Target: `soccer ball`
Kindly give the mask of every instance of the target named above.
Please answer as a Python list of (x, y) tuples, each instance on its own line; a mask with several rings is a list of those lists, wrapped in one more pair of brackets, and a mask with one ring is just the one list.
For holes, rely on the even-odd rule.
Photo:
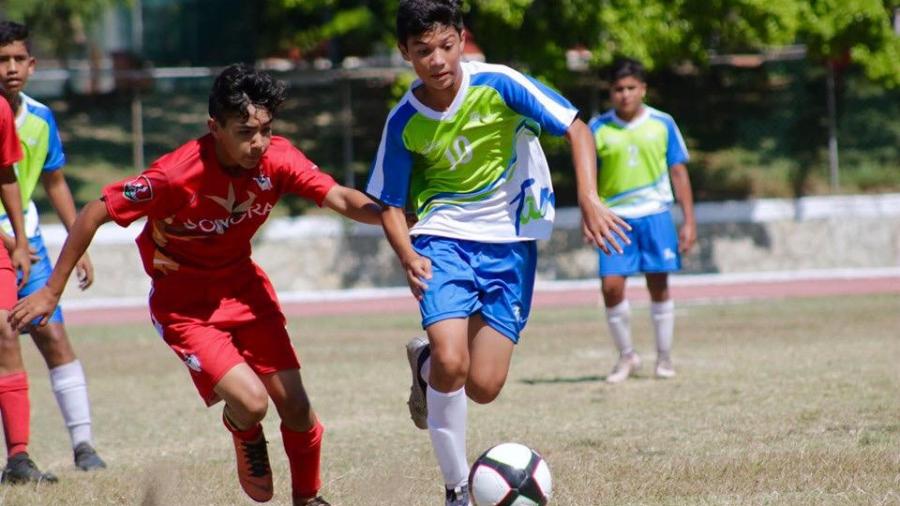
[(474, 506), (543, 506), (548, 503), (552, 492), (552, 481), (548, 465), (538, 453), (526, 446), (515, 443), (505, 443), (490, 448), (475, 461), (469, 473), (469, 481), (470, 496)]

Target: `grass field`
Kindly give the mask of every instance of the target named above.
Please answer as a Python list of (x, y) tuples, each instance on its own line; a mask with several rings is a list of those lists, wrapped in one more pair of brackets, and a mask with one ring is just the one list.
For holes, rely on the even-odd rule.
[[(469, 453), (472, 458), (490, 445), (509, 440), (526, 443), (544, 453), (555, 479), (553, 504), (562, 506), (740, 504), (818, 505), (900, 504), (900, 295), (765, 301), (725, 305), (682, 305), (677, 308), (676, 379), (662, 382), (645, 375), (612, 388), (601, 381), (613, 362), (612, 349), (597, 308), (538, 309), (514, 357), (509, 381), (500, 398), (490, 406), (470, 406)], [(148, 325), (70, 328), (88, 374), (98, 448), (111, 467), (106, 471), (86, 475), (73, 469), (66, 433), (48, 385), (45, 368), (31, 345), (26, 346), (32, 389), (32, 455), (41, 466), (57, 473), (62, 482), (54, 486), (0, 487), (0, 505), (127, 504), (157, 505), (251, 504), (236, 484), (230, 438), (219, 422), (220, 408), (204, 409), (183, 367)], [(324, 449), (324, 495), (337, 506), (442, 505), (440, 478), (426, 433), (412, 427), (405, 404), (409, 378), (402, 345), (416, 330), (416, 314), (293, 320), (291, 326), (304, 365), (304, 377), (327, 431)], [(273, 408), (265, 423), (276, 482), (275, 504), (289, 504), (289, 476)], [(650, 365), (653, 361), (646, 308), (634, 311), (636, 342)]]

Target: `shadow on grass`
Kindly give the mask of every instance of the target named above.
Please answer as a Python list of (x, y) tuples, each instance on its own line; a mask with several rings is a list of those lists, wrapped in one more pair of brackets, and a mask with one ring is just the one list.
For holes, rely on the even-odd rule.
[(594, 375), (589, 376), (567, 377), (539, 378), (527, 378), (520, 380), (520, 382), (528, 385), (551, 384), (578, 383), (583, 383), (600, 382), (605, 381), (606, 376)]

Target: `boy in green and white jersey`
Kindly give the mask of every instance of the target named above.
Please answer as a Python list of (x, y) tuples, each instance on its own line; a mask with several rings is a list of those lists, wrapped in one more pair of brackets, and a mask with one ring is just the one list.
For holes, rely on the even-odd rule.
[[(689, 156), (680, 132), (671, 116), (645, 105), (646, 84), (642, 65), (634, 60), (624, 59), (616, 62), (612, 69), (610, 95), (614, 108), (592, 119), (589, 124), (594, 134), (599, 158), (598, 192), (604, 203), (629, 223), (631, 243), (624, 248), (624, 254), (612, 258), (600, 254), (599, 267), (608, 325), (620, 355), (618, 362), (607, 378), (608, 383), (620, 383), (642, 364), (632, 346), (630, 331), (630, 306), (625, 297), (625, 281), (627, 276), (640, 272), (644, 273), (651, 298), (650, 309), (657, 347), (656, 377), (671, 378), (675, 373), (670, 359), (674, 328), (674, 308), (668, 288), (668, 273), (681, 269), (680, 253), (689, 252), (697, 238), (690, 181), (686, 166)], [(670, 209), (674, 201), (672, 189), (673, 185), (684, 216), (680, 230), (676, 233)]]
[[(76, 212), (72, 196), (61, 169), (66, 161), (54, 116), (49, 108), (22, 92), (34, 70), (36, 60), (30, 53), (28, 41), (29, 31), (23, 24), (3, 20), (0, 24), (0, 78), (4, 92), (16, 113), (16, 129), (21, 142), (24, 158), (15, 165), (22, 197), (26, 232), (31, 250), (33, 263), (29, 280), (17, 293), (20, 299), (44, 286), (53, 268), (40, 231), (38, 210), (31, 198), (38, 184), (42, 185), (64, 226), (69, 227), (75, 220)], [(94, 450), (88, 394), (83, 369), (72, 348), (64, 326), (61, 309), (57, 306), (47, 326), (34, 326), (28, 329), (49, 369), (51, 385), (70, 435), (76, 466), (85, 471), (107, 467)], [(86, 253), (78, 262), (77, 269), (80, 287), (85, 290), (93, 281), (93, 267)], [(0, 237), (8, 249), (13, 244), (11, 226), (4, 210), (0, 206)]]
[[(546, 161), (538, 137), (543, 130), (571, 141), (585, 236), (604, 251), (620, 248), (613, 235), (624, 237), (624, 222), (602, 205), (596, 191), (596, 154), (590, 131), (567, 100), (544, 85), (506, 66), (459, 61), (464, 40), (459, 2), (452, 0), (405, 0), (400, 3), (397, 19), (398, 46), (419, 77), (388, 117), (366, 191), (386, 205), (382, 218), (386, 236), (400, 259), (413, 295), (419, 300), (423, 326), (429, 339), (415, 338), (406, 346), (413, 377), (409, 406), (415, 425), (428, 431), (445, 482), (447, 506), (468, 505), (466, 445), (467, 396), (480, 404), (494, 401), (506, 380), (513, 348), (529, 317), (536, 262), (536, 240), (549, 238), (552, 227), (555, 198)], [(403, 210), (410, 203), (419, 221), (409, 230)]]

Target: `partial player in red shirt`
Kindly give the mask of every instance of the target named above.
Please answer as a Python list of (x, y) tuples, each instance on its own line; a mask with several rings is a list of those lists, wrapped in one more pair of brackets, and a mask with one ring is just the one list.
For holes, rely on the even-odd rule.
[(261, 423), (271, 397), (282, 420), (281, 431), (291, 469), (294, 505), (328, 505), (317, 493), (321, 485), (319, 469), (323, 428), (312, 409), (301, 380), (299, 363), (285, 328), (286, 321), (267, 276), (251, 259), (251, 239), (283, 193), (298, 194), (355, 220), (379, 225), (381, 208), (361, 192), (338, 185), (284, 138), (272, 135), (272, 120), (284, 97), (284, 84), (240, 63), (227, 68), (215, 79), (209, 99), (209, 134), (188, 143), (159, 159), (140, 175), (104, 187), (102, 199), (86, 204), (72, 227), (47, 286), (18, 303), (9, 320), (17, 327), (40, 317), (46, 319), (57, 305), (66, 281), (100, 225), (111, 220), (124, 226), (144, 216), (148, 220), (137, 241), (145, 270), (153, 280), (150, 301), (151, 319), (165, 341), (185, 364), (207, 406), (224, 399), (223, 421), (233, 436), (240, 482), (245, 492), (256, 501), (268, 501), (273, 495), (272, 478)]
[[(41, 472), (27, 454), (30, 423), (30, 405), (28, 395), (28, 384), (17, 333), (6, 320), (16, 301), (18, 288), (27, 282), (31, 264), (24, 224), (21, 196), (13, 165), (23, 157), (11, 107), (0, 88), (0, 200), (6, 210), (14, 231), (16, 243), (9, 255), (5, 248), (0, 247), (0, 408), (7, 450), (8, 461), (0, 479), (3, 483), (40, 482), (54, 482), (58, 480), (53, 474)], [(16, 282), (16, 268), (24, 274), (18, 287)]]

